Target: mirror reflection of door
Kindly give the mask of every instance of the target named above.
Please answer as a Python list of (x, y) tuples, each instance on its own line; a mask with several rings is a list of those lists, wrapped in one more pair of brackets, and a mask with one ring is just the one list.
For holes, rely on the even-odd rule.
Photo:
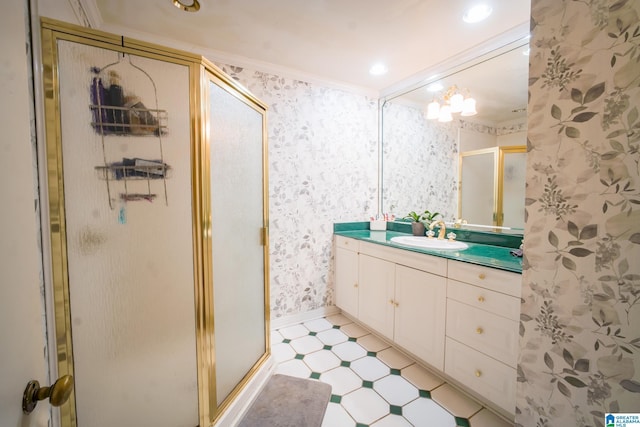
[(496, 183), (495, 174), (497, 162), (496, 149), (490, 148), (462, 153), (460, 157), (460, 173), (459, 196), (458, 217), (462, 218), (471, 224), (494, 224), (494, 217), (496, 206), (496, 196), (495, 191)]
[(502, 225), (512, 228), (524, 229), (525, 201), (526, 147), (511, 147), (502, 149)]
[(526, 146), (506, 146), (467, 151), (460, 154), (460, 170), (458, 217), (464, 219), (470, 224), (490, 224), (504, 227), (521, 229), (524, 225), (525, 180), (526, 158)]

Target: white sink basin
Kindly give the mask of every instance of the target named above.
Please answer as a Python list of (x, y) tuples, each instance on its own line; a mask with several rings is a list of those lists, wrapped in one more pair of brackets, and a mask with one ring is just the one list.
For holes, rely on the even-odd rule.
[(427, 249), (446, 250), (463, 250), (468, 248), (468, 245), (462, 242), (445, 240), (439, 240), (435, 238), (431, 238), (419, 236), (400, 236), (391, 238), (391, 242), (401, 245)]

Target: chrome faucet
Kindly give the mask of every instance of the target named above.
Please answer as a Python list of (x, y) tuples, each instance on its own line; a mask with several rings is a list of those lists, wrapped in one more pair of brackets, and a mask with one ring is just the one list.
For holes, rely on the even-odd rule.
[(440, 227), (439, 229), (438, 238), (439, 240), (443, 240), (445, 236), (446, 230), (445, 224), (443, 220), (435, 220), (430, 224), (428, 228), (433, 231), (434, 226), (438, 225)]

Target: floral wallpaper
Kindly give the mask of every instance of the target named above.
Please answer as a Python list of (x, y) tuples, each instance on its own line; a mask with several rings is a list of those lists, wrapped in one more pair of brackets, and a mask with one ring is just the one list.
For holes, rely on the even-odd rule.
[(382, 190), (384, 211), (394, 213), (400, 217), (405, 217), (410, 211), (422, 212), (426, 209), (432, 212), (440, 212), (446, 220), (454, 219), (457, 213), (458, 149), (458, 133), (459, 122), (440, 123), (425, 119), (423, 109), (396, 103), (387, 103), (383, 110), (383, 171)]
[(221, 65), (224, 71), (242, 84), (269, 107), (267, 116), (269, 151), (271, 318), (306, 312), (333, 304), (333, 278), (332, 245), (333, 223), (363, 220), (376, 213), (378, 204), (377, 173), (378, 144), (377, 99), (312, 84), (271, 74), (228, 65)]
[(528, 109), (527, 218), (525, 232), (524, 261), (516, 422), (517, 426), (604, 426), (605, 413), (640, 412), (640, 112), (640, 2), (632, 0), (605, 1), (533, 0), (530, 66), (530, 98)]

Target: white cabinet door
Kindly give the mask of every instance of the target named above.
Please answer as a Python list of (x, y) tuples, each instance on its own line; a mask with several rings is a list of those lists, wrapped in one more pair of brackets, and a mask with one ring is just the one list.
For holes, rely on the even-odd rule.
[(358, 253), (338, 247), (336, 248), (335, 265), (335, 279), (336, 305), (345, 312), (357, 318), (359, 313), (358, 308)]
[(359, 320), (388, 338), (393, 340), (394, 300), (394, 286), (395, 264), (391, 262), (368, 256), (369, 255), (359, 254)]
[(394, 341), (437, 369), (444, 370), (444, 348), (446, 301), (446, 278), (399, 265), (396, 267), (395, 286), (395, 299), (396, 303)]

